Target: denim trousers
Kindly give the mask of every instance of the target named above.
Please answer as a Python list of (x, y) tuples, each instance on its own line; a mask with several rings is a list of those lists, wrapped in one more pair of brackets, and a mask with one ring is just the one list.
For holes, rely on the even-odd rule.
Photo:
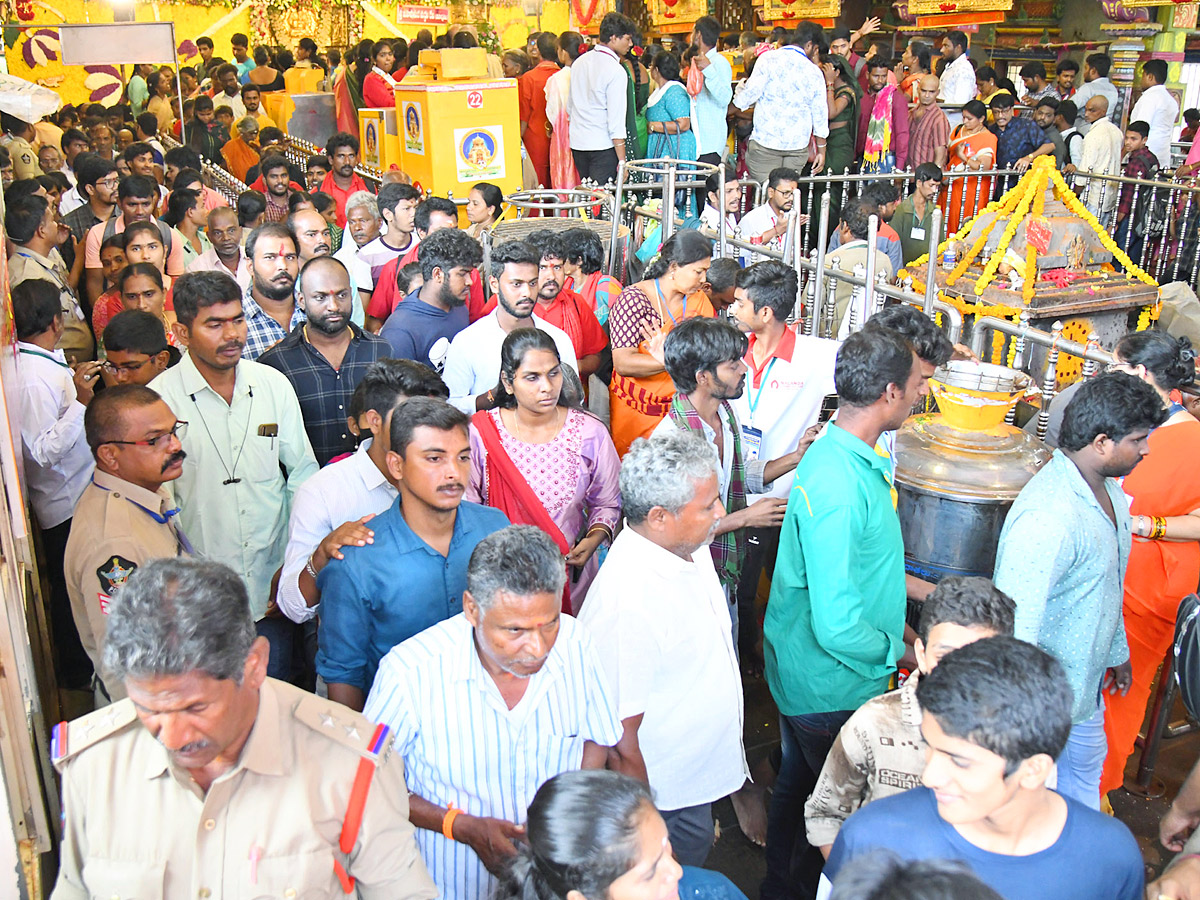
[(824, 860), (819, 850), (808, 843), (804, 825), (804, 806), (815, 785), (826, 758), (839, 731), (853, 710), (780, 717), (782, 759), (769, 809), (766, 857), (767, 873), (760, 891), (761, 900), (810, 900), (815, 897)]
[(1057, 761), (1057, 792), (1094, 809), (1100, 809), (1099, 788), (1102, 770), (1107, 752), (1107, 742), (1104, 726), (1104, 706), (1102, 703), (1095, 713), (1087, 720), (1072, 727), (1066, 746)]

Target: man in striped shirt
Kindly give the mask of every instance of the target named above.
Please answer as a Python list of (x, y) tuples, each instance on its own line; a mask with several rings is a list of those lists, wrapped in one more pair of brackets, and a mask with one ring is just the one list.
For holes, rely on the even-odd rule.
[(557, 773), (582, 768), (602, 768), (622, 732), (614, 697), (599, 658), (585, 630), (572, 617), (559, 613), (566, 572), (561, 553), (547, 535), (534, 526), (514, 525), (481, 540), (470, 558), (461, 614), (433, 626), (392, 649), (381, 662), (363, 714), (395, 731), (394, 747), (405, 757), (411, 823), (415, 824), (418, 847), (445, 900), (476, 900), (492, 894), (496, 874), (516, 851), (514, 841), (521, 839), (526, 811), (538, 788)]

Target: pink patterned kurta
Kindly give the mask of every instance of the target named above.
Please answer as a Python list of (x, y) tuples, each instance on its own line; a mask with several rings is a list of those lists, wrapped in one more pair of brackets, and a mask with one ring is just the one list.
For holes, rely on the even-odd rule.
[[(491, 410), (505, 450), (571, 546), (575, 545), (594, 524), (603, 524), (614, 531), (620, 518), (619, 460), (611, 438), (601, 421), (588, 413), (571, 409), (560, 432), (549, 442), (537, 444), (521, 441), (505, 429), (498, 410)], [(488, 487), (487, 450), (473, 425), (470, 430), (471, 476), (465, 499), (487, 505)], [(599, 565), (603, 544), (581, 570), (568, 570), (572, 611), (577, 614)]]

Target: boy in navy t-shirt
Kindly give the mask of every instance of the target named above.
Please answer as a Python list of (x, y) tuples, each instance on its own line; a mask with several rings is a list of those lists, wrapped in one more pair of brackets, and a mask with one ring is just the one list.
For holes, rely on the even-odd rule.
[(1143, 861), (1136, 841), (1122, 823), (1057, 794), (1044, 785), (1070, 733), (1072, 693), (1060, 663), (1039, 648), (1011, 637), (993, 637), (972, 643), (947, 655), (919, 684), (916, 697), (923, 712), (922, 733), (930, 749), (920, 788), (874, 802), (851, 816), (840, 831), (825, 868), (817, 898), (826, 898), (841, 869), (852, 859), (876, 849), (888, 849), (907, 859), (959, 859), (1006, 900), (1141, 900), (1143, 892)]

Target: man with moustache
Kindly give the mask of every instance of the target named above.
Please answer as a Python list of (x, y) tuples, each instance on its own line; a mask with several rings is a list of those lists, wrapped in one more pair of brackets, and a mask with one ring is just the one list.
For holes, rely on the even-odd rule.
[(395, 646), (437, 623), (462, 612), (468, 560), (480, 540), (509, 524), (503, 512), (462, 500), (469, 474), (468, 418), (442, 400), (415, 396), (392, 411), (386, 465), (399, 493), (391, 507), (370, 521), (374, 537), (370, 545), (342, 547), (342, 559), (330, 559), (315, 579), (321, 599), (316, 669), (328, 686), (329, 698), (361, 712), (382, 658)]
[(571, 340), (561, 329), (534, 315), (541, 255), (534, 247), (524, 241), (511, 241), (494, 247), (490, 261), (490, 283), (498, 303), (491, 313), (468, 326), (455, 337), (447, 353), (443, 377), (450, 391), (450, 402), (461, 410), (472, 413), (493, 406), (500, 373), (501, 349), (506, 336), (517, 327), (536, 327), (551, 335), (558, 349), (561, 363), (578, 371), (578, 362)]
[(101, 667), (101, 657), (110, 602), (134, 570), (155, 558), (192, 555), (192, 546), (177, 523), (178, 509), (163, 485), (180, 477), (186, 456), (180, 440), (186, 426), (154, 390), (139, 384), (113, 385), (95, 395), (84, 416), (85, 436), (97, 466), (77, 504), (66, 548), (64, 567), (72, 613), (82, 643), (97, 673), (97, 695), (105, 702), (125, 697), (123, 683), (108, 676)]
[(350, 398), (369, 366), (388, 355), (388, 345), (385, 340), (365, 332), (349, 320), (354, 300), (346, 267), (334, 257), (320, 256), (307, 261), (295, 282), (299, 309), (306, 318), (306, 322), (293, 328), (290, 334), (260, 357), (260, 362), (279, 370), (288, 378), (296, 392), (309, 438), (319, 465), (324, 466), (336, 456), (353, 451), (355, 442), (347, 421)]
[(247, 239), (246, 254), (250, 262), (252, 279), (249, 289), (244, 292), (242, 302), (247, 332), (243, 357), (248, 360), (255, 360), (305, 321), (304, 310), (295, 301), (294, 289), (299, 267), (299, 247), (295, 235), (284, 225), (269, 222), (254, 230)]
[(187, 272), (214, 271), (223, 271), (233, 277), (245, 292), (251, 288), (253, 279), (249, 260), (242, 247), (242, 227), (238, 220), (236, 210), (226, 206), (212, 210), (209, 215), (206, 231), (212, 246), (193, 260), (187, 267)]
[(271, 642), (270, 675), (287, 673), (291, 663), (290, 633), (283, 629), (284, 619), (266, 617), (273, 576), (283, 562), (289, 506), (296, 489), (318, 468), (303, 425), (300, 407), (291, 384), (276, 370), (242, 358), (247, 331), (241, 290), (230, 276), (219, 272), (203, 272), (183, 274), (174, 284), (175, 334), (188, 351), (180, 362), (151, 383), (173, 410), (186, 411), (196, 427), (184, 437), (184, 448), (192, 459), (171, 489), (183, 509), (179, 519), (199, 554), (231, 565), (247, 583), (252, 611), (260, 632)]
[(608, 344), (608, 340), (589, 302), (579, 294), (564, 286), (563, 266), (566, 254), (559, 231), (539, 230), (526, 239), (540, 254), (537, 300), (534, 310), (535, 317), (561, 328), (569, 337), (578, 359), (578, 373), (585, 386), (591, 374), (597, 371), (601, 363), (601, 353)]
[(267, 675), (268, 642), (255, 635), (245, 584), (231, 568), (210, 559), (157, 559), (135, 572), (112, 605), (104, 651), (104, 667), (123, 683), (129, 699), (54, 729), (52, 756), (63, 783), (63, 837), (55, 900), (110, 896), (227, 897), (238, 887), (255, 896), (325, 898), (345, 896), (344, 884), (361, 900), (431, 900), (437, 893), (414, 847), (401, 755), (392, 752), (391, 734), (359, 715)]

